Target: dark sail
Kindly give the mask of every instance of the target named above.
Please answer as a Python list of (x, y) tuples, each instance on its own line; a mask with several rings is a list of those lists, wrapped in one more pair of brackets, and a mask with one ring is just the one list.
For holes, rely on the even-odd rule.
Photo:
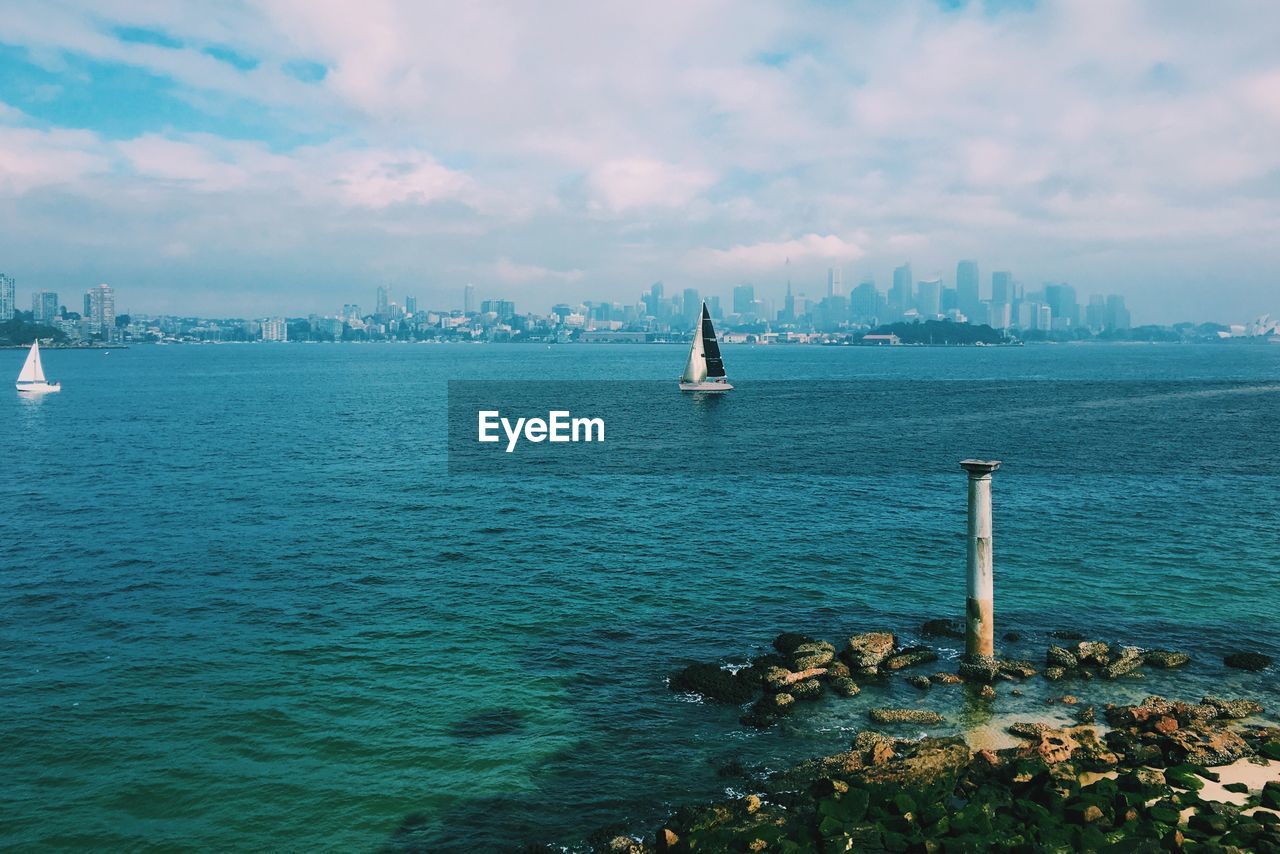
[(703, 341), (708, 377), (722, 377), (726, 375), (717, 340), (708, 309), (704, 303), (702, 307), (701, 330)]

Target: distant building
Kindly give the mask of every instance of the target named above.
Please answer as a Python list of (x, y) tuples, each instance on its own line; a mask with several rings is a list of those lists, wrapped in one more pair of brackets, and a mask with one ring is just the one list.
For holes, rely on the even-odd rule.
[(503, 300), (486, 300), (481, 303), (481, 313), (485, 314), (494, 313), (499, 321), (510, 321), (515, 315), (515, 307), (513, 301)]
[(962, 260), (957, 264), (956, 279), (956, 308), (972, 320), (981, 316), (982, 312), (982, 305), (980, 297), (979, 272), (977, 262), (972, 260)]
[(877, 317), (879, 313), (879, 294), (873, 281), (868, 280), (862, 282), (853, 289), (851, 296), (851, 312), (855, 320), (868, 322)]
[(464, 288), (464, 300), (463, 311), (464, 315), (472, 315), (475, 311), (475, 290), (474, 285), (467, 283)]
[(109, 285), (103, 283), (88, 291), (85, 296), (84, 306), (85, 310), (84, 319), (91, 335), (97, 334), (106, 340), (112, 340), (115, 330), (115, 314), (114, 291)]
[(904, 313), (913, 307), (912, 292), (913, 281), (911, 268), (910, 264), (905, 264), (893, 270), (893, 277), (891, 289), (889, 295), (889, 305), (899, 313)]
[[(993, 301), (987, 305), (987, 324), (994, 329), (1001, 330), (1008, 329), (1012, 324), (1012, 304), (1007, 302), (999, 303)], [(972, 317), (970, 322), (976, 322)]]
[(707, 299), (708, 310), (711, 316), (718, 319), (723, 317), (721, 310), (721, 302), (719, 296), (709, 296)]
[(1107, 326), (1107, 309), (1105, 295), (1091, 295), (1085, 313), (1085, 324), (1092, 332), (1099, 332), (1105, 330)]
[(16, 308), (15, 289), (16, 284), (14, 278), (4, 273), (0, 273), (0, 321), (7, 321), (14, 317)]
[(344, 304), (342, 312), (342, 319), (347, 322), (356, 322), (360, 321), (361, 317), (359, 306), (355, 304)]
[(915, 304), (918, 311), (924, 318), (931, 318), (941, 314), (942, 283), (940, 279), (922, 280), (917, 285), (917, 292)]
[(838, 267), (831, 267), (828, 269), (827, 284), (827, 297), (843, 296), (842, 268)]
[(1044, 301), (1050, 306), (1055, 328), (1069, 328), (1079, 325), (1079, 309), (1074, 288), (1066, 283), (1046, 283), (1044, 287)]
[(1129, 310), (1125, 307), (1124, 296), (1116, 294), (1106, 296), (1106, 331), (1123, 331), (1131, 328), (1131, 319)]
[(698, 290), (693, 288), (686, 288), (683, 292), (683, 312), (685, 319), (692, 323), (700, 316), (702, 302)]
[(406, 296), (404, 308), (408, 314), (416, 314), (418, 309), (417, 302), (417, 298), (413, 296)]
[(38, 323), (50, 324), (60, 315), (58, 296), (57, 292), (41, 291), (32, 294), (32, 306), (33, 320)]
[(992, 273), (992, 290), (991, 303), (996, 304), (1013, 304), (1014, 298), (1012, 274), (1007, 271), (997, 271)]
[(287, 341), (287, 324), (283, 318), (278, 317), (261, 320), (261, 340), (266, 341)]
[(735, 314), (744, 315), (748, 315), (753, 314), (755, 300), (754, 287), (748, 283), (743, 285), (735, 286), (733, 290), (733, 310)]
[(376, 305), (375, 314), (380, 318), (388, 316), (390, 298), (388, 288), (379, 285), (376, 292)]
[(861, 340), (862, 343), (867, 345), (886, 346), (898, 346), (902, 342), (896, 334), (867, 334)]

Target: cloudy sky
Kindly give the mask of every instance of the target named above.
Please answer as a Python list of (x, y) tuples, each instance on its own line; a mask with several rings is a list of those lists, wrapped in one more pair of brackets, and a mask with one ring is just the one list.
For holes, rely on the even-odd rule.
[(1127, 295), (1138, 322), (1243, 318), (1280, 308), (1280, 20), (1273, 3), (1106, 0), (994, 3), (653, 0), (649, 2), (225, 2), (0, 0), (0, 270), (17, 277), (20, 308), (33, 288), (75, 294), (102, 280), (115, 285), (121, 310), (239, 315), (333, 313), (346, 301), (371, 306), (378, 284), (433, 306), (460, 307), (462, 285), (540, 311), (563, 299), (633, 300), (653, 280), (723, 295), (743, 280), (779, 298), (788, 270), (798, 289), (818, 295), (830, 264), (886, 287), (892, 266), (910, 260), (918, 279), (938, 273), (952, 283), (958, 258), (978, 259), (986, 292), (992, 269), (1009, 269), (1030, 289), (1047, 280)]

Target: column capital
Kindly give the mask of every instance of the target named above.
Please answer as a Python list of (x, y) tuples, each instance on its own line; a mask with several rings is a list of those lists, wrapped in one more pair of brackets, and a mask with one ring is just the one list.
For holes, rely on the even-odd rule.
[(1000, 467), (1002, 461), (996, 460), (989, 460), (967, 459), (960, 462), (960, 466), (973, 478), (977, 478), (985, 476), (989, 476)]

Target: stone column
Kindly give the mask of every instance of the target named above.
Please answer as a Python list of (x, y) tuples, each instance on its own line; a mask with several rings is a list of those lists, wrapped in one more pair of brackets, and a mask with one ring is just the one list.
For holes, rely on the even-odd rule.
[(992, 521), (991, 485), (992, 473), (1000, 467), (1000, 461), (968, 459), (959, 464), (968, 474), (968, 521), (966, 631), (966, 660), (975, 664), (992, 660), (994, 653)]

